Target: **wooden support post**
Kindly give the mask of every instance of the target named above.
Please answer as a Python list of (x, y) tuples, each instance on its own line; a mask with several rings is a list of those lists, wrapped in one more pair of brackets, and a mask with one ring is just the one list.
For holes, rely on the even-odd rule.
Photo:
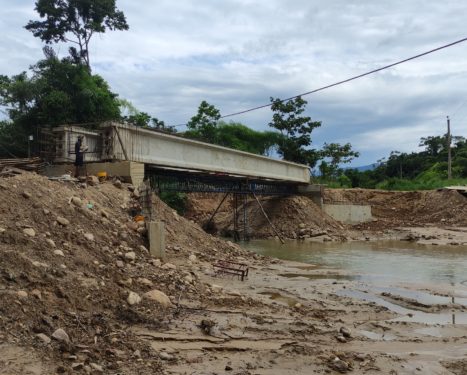
[(226, 193), (222, 199), (220, 203), (217, 207), (213, 214), (211, 216), (207, 223), (205, 225), (206, 228), (209, 228), (210, 225), (215, 216), (222, 205), (227, 197), (228, 197), (229, 193)]
[(262, 212), (266, 219), (269, 223), (275, 233), (278, 237), (281, 243), (284, 244), (285, 242), (282, 238), (281, 236), (270, 220), (265, 211), (261, 203), (253, 191), (251, 193), (257, 202), (260, 207)]

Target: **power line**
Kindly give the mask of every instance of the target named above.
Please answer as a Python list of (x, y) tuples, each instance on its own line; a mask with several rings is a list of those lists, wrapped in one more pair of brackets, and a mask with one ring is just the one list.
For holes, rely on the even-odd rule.
[[(461, 43), (467, 41), (467, 37), (456, 41), (433, 49), (408, 58), (390, 64), (350, 78), (331, 84), (297, 95), (282, 100), (279, 102), (283, 102), (314, 93), (352, 81), (375, 73), (407, 62), (424, 56), (438, 51)], [(230, 117), (250, 112), (264, 108), (270, 107), (273, 103), (269, 103), (260, 106), (237, 112), (222, 116), (220, 117), (223, 118)]]

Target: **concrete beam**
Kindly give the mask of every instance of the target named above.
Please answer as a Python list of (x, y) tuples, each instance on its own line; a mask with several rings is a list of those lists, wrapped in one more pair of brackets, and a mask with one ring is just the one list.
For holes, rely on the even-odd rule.
[(272, 159), (267, 157), (188, 139), (177, 136), (156, 132), (128, 125), (112, 124), (103, 129), (104, 143), (112, 147), (106, 147), (102, 159), (108, 159), (125, 160), (125, 153), (131, 161), (150, 164), (165, 167), (169, 167), (251, 177), (272, 179), (307, 184), (310, 179), (309, 168), (305, 165)]

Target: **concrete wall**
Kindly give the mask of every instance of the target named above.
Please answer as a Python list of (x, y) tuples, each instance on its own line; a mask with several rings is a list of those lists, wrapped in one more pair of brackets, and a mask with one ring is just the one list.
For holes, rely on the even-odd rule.
[[(131, 183), (136, 186), (140, 185), (144, 178), (144, 164), (131, 162), (107, 162), (105, 163), (86, 163), (86, 171), (88, 175), (95, 175), (99, 172), (107, 172), (107, 176), (115, 176), (123, 178), (127, 182)], [(74, 165), (70, 164), (60, 164), (49, 166), (45, 169), (44, 174), (50, 177), (59, 176), (71, 172), (72, 176), (74, 172)]]
[(372, 220), (371, 206), (360, 205), (330, 204), (324, 204), (323, 209), (328, 215), (341, 222), (348, 224), (356, 224), (361, 223), (368, 222)]
[[(157, 165), (161, 166), (221, 173), (251, 177), (259, 177), (303, 183), (309, 183), (310, 176), (308, 166), (273, 159), (262, 156), (196, 141), (126, 125), (112, 124), (103, 130), (104, 138), (104, 150), (103, 159), (125, 160), (125, 154), (122, 148), (122, 143), (129, 160), (137, 162)], [(116, 129), (118, 129), (119, 139)]]

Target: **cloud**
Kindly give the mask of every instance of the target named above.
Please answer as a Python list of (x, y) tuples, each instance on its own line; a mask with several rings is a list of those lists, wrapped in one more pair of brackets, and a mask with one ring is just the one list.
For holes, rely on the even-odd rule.
[[(91, 63), (95, 72), (102, 75), (120, 96), (130, 100), (136, 107), (172, 124), (185, 123), (195, 112), (200, 102), (205, 99), (226, 114), (268, 103), (270, 97), (287, 97), (314, 89), (422, 52), (466, 36), (464, 27), (467, 4), (461, 0), (416, 0), (362, 1), (332, 0), (325, 3), (315, 0), (226, 0), (180, 1), (137, 2), (129, 0), (117, 0), (118, 7), (125, 12), (131, 29), (126, 32), (110, 32), (94, 37), (91, 49)], [(308, 114), (324, 124), (314, 132), (314, 144), (317, 148), (325, 142), (351, 142), (362, 154), (356, 164), (369, 164), (395, 150), (407, 151), (416, 150), (420, 137), (444, 133), (445, 117), (467, 100), (467, 47), (466, 43), (350, 83), (308, 96)], [(41, 58), (41, 43), (23, 28), (29, 19), (36, 18), (33, 1), (20, 0), (16, 1), (0, 0), (2, 41), (0, 54), (7, 57), (0, 60), (0, 74), (17, 74)], [(266, 129), (271, 117), (270, 110), (264, 109), (233, 118), (257, 129)], [(467, 135), (467, 128), (461, 123), (464, 113), (462, 107), (453, 122), (454, 134)], [(63, 56), (68, 49), (64, 45), (57, 47)]]

